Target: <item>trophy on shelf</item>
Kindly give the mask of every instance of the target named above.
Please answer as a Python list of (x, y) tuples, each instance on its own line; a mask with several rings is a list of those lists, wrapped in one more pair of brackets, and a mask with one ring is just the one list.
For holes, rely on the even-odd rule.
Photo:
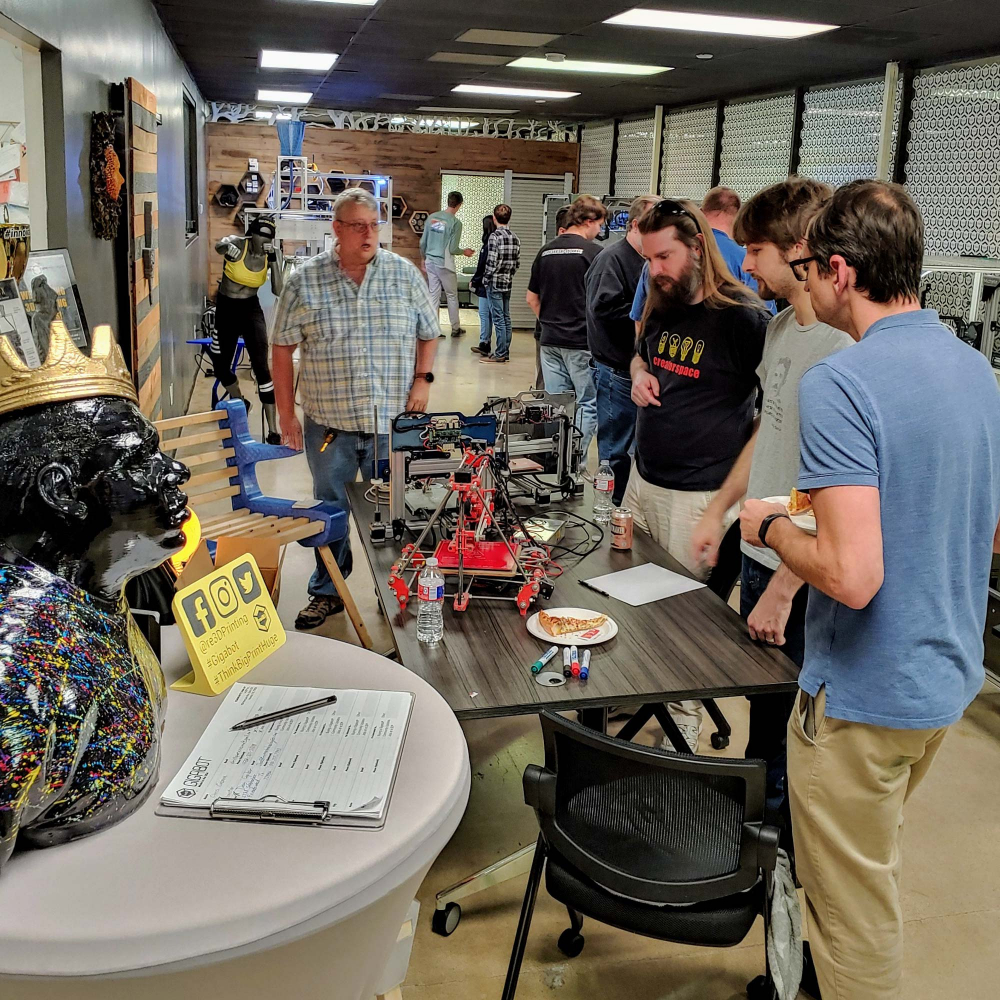
[(154, 789), (159, 765), (159, 745), (165, 707), (165, 685), (159, 663), (124, 602), (123, 587), (130, 578), (156, 567), (184, 546), (187, 468), (161, 452), (156, 430), (139, 410), (137, 394), (109, 326), (97, 327), (89, 355), (80, 352), (59, 320), (49, 330), (47, 353), (39, 366), (27, 367), (6, 337), (0, 337), (0, 603), (3, 607), (0, 637), (0, 871), (8, 862), (15, 843), (49, 847), (104, 829), (132, 813)]

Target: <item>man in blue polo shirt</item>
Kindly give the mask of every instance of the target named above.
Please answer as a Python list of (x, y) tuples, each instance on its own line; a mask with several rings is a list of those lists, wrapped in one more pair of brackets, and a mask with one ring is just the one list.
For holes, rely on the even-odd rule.
[(818, 363), (805, 374), (800, 385), (801, 466), (797, 489), (810, 492), (817, 528), (815, 537), (792, 525), (784, 506), (749, 500), (740, 519), (744, 541), (776, 550), (784, 565), (811, 586), (800, 693), (788, 727), (788, 775), (798, 874), (805, 891), (812, 949), (823, 1000), (887, 1000), (901, 996), (902, 928), (899, 887), (903, 806), (930, 767), (948, 730), (976, 696), (984, 682), (983, 643), (990, 564), (1000, 542), (1000, 392), (988, 360), (959, 339), (918, 303), (924, 240), (920, 212), (902, 186), (859, 180), (840, 189), (811, 222), (804, 258), (791, 264), (808, 289), (818, 319), (848, 333), (859, 343)]
[[(715, 187), (706, 194), (701, 206), (702, 213), (710, 224), (720, 251), (733, 277), (756, 293), (760, 290), (754, 276), (742, 269), (746, 254), (745, 248), (733, 239), (735, 221), (742, 207), (740, 195), (729, 187)], [(637, 323), (641, 321), (648, 293), (649, 264), (644, 268), (636, 290), (630, 318)], [(765, 305), (773, 316), (777, 314), (775, 301), (766, 301)]]

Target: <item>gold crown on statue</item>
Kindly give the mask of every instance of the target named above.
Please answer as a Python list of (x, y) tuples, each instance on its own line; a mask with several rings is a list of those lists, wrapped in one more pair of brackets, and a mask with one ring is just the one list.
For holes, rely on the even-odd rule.
[(84, 355), (71, 339), (63, 322), (56, 319), (51, 326), (47, 358), (39, 367), (31, 368), (22, 362), (12, 344), (5, 336), (0, 335), (0, 415), (44, 404), (104, 396), (123, 398), (138, 404), (138, 397), (122, 354), (109, 326), (99, 326), (93, 332), (91, 355)]

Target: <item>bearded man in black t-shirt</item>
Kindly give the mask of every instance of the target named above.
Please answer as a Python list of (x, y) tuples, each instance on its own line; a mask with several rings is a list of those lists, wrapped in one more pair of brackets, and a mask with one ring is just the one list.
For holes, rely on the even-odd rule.
[[(649, 260), (651, 286), (631, 367), (633, 401), (639, 406), (635, 442), (635, 461), (622, 505), (633, 510), (636, 524), (700, 579), (707, 577), (706, 568), (692, 561), (691, 534), (752, 433), (758, 381), (757, 373), (770, 314), (755, 293), (732, 277), (719, 250), (710, 226), (692, 202), (665, 200), (654, 206), (640, 221), (644, 256)], [(700, 705), (685, 702), (672, 705), (670, 710), (689, 743), (696, 745), (701, 723)]]

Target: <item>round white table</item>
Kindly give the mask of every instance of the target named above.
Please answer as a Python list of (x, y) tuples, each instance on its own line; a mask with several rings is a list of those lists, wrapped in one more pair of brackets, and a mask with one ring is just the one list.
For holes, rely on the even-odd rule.
[[(154, 814), (162, 789), (180, 768), (222, 700), (170, 691), (158, 787), (139, 811), (116, 826), (76, 842), (44, 850), (16, 852), (0, 878), (0, 997), (73, 1000), (242, 998), (305, 997), (370, 1000), (420, 882), (457, 827), (468, 802), (471, 778), (466, 741), (457, 720), (438, 692), (400, 665), (360, 647), (325, 638), (290, 632), (284, 646), (242, 680), (251, 683), (413, 691), (416, 697), (385, 827), (378, 831), (171, 819)], [(177, 628), (163, 630), (163, 668), (169, 684), (190, 669)]]

